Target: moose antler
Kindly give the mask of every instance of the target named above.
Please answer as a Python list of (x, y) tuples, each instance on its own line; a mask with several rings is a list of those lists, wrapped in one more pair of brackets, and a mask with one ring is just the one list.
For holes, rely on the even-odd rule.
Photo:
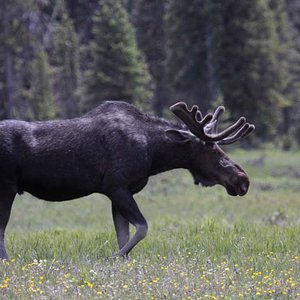
[(189, 110), (185, 102), (178, 102), (170, 107), (170, 110), (180, 119), (184, 122), (192, 133), (196, 136), (202, 140), (206, 142), (216, 142), (221, 145), (234, 143), (236, 141), (246, 136), (254, 130), (255, 126), (252, 124), (247, 123), (245, 117), (241, 117), (233, 124), (227, 128), (220, 132), (217, 132), (217, 128), (220, 115), (225, 111), (225, 107), (220, 106), (215, 110), (214, 114), (208, 114), (203, 117), (197, 105), (195, 105)]

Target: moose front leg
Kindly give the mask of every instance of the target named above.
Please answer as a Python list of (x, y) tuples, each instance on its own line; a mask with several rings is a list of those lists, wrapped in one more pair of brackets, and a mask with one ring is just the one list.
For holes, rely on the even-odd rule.
[(0, 259), (8, 259), (8, 257), (5, 246), (5, 239), (4, 241), (5, 235), (5, 230), (8, 223), (11, 211), (12, 204), (15, 197), (15, 193), (9, 190), (4, 189), (0, 187)]
[[(125, 190), (119, 190), (111, 193), (110, 198), (113, 204), (112, 204), (114, 208), (118, 213), (116, 214), (117, 218), (117, 225), (116, 229), (117, 233), (117, 236), (122, 236), (122, 240), (121, 245), (125, 241), (127, 229), (125, 226), (125, 220), (130, 223), (136, 228), (136, 232), (131, 239), (128, 240), (129, 236), (129, 230), (128, 233), (127, 241), (125, 244), (117, 253), (118, 256), (127, 256), (130, 251), (146, 236), (148, 228), (147, 223), (144, 217), (140, 211), (132, 195), (129, 191)], [(119, 240), (118, 238), (119, 246), (120, 244)], [(118, 216), (119, 213), (121, 216)]]

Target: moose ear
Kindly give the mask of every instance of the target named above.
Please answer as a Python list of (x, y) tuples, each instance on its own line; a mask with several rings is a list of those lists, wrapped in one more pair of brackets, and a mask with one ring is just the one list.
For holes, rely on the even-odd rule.
[(172, 140), (173, 141), (184, 144), (195, 139), (195, 136), (189, 132), (187, 131), (182, 130), (168, 129), (170, 130), (166, 130), (165, 132), (168, 138)]

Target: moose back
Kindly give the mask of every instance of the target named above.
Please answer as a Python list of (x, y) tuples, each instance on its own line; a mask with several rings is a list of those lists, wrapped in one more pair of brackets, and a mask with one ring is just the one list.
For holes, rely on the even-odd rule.
[[(223, 106), (216, 109), (215, 114), (208, 114), (203, 117), (197, 106), (193, 106), (191, 110), (182, 101), (169, 108), (182, 122), (170, 121), (145, 114), (128, 103), (116, 101), (107, 101), (82, 117), (73, 119), (41, 122), (29, 122), (13, 120), (0, 121), (0, 258), (4, 259), (8, 258), (5, 246), (4, 237), (5, 229), (9, 220), (12, 205), (16, 194), (22, 194), (25, 190), (38, 198), (50, 201), (60, 201), (69, 200), (95, 193), (105, 194), (112, 202), (112, 212), (119, 248), (117, 255), (123, 256), (128, 254), (135, 245), (147, 235), (147, 223), (132, 196), (141, 190), (147, 183), (149, 176), (172, 169), (181, 168), (190, 170), (196, 184), (200, 183), (205, 186), (223, 185), (229, 194), (234, 196), (246, 194), (249, 186), (249, 180), (245, 172), (222, 151), (218, 144), (229, 144), (249, 134), (255, 128), (242, 117), (234, 124), (221, 132), (217, 131), (219, 117), (224, 110)], [(130, 238), (129, 224), (135, 225), (136, 233)]]

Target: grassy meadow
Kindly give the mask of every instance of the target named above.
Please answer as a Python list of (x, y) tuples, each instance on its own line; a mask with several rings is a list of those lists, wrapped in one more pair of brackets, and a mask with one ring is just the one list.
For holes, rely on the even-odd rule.
[(195, 186), (188, 172), (180, 170), (165, 173), (152, 178), (146, 188), (135, 197), (149, 224), (149, 235), (132, 252), (129, 260), (110, 258), (117, 249), (110, 208), (110, 201), (103, 196), (97, 195), (62, 203), (50, 203), (38, 200), (27, 194), (16, 198), (7, 232), (7, 249), (12, 259), (0, 262), (0, 299), (296, 299), (300, 297), (300, 152), (282, 152), (270, 149), (252, 151), (236, 150), (230, 154), (249, 174), (251, 181), (249, 193), (243, 197), (229, 197), (223, 187), (204, 188)]

